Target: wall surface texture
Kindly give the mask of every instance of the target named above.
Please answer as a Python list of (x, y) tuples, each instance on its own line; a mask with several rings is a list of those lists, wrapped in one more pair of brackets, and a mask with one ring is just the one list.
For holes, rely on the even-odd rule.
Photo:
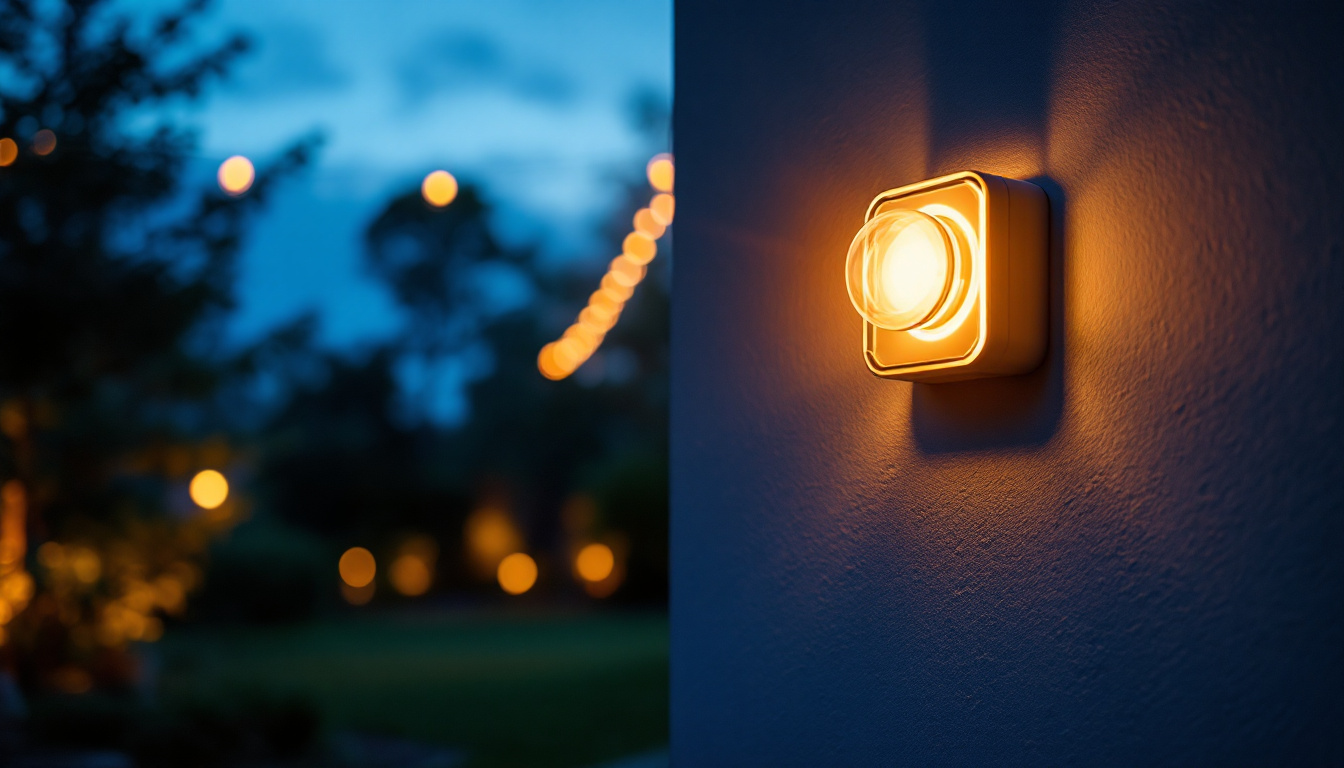
[[(675, 137), (678, 203), (673, 332), (673, 761), (677, 766), (1096, 765), (1304, 765), (1344, 763), (1344, 88), (1341, 3), (946, 3), (677, 0)], [(841, 269), (847, 246), (875, 192), (964, 168), (1032, 180), (1047, 190), (1052, 210), (1051, 349), (1044, 367), (1025, 377), (931, 386), (879, 380), (866, 371)]]

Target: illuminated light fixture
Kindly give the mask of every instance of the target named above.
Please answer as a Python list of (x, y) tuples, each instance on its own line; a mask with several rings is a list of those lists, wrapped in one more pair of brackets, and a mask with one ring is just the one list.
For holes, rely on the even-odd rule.
[(851, 244), (846, 261), (847, 287), (851, 301), (864, 320), (863, 352), (869, 369), (880, 377), (927, 382), (949, 381), (1026, 373), (1038, 367), (1044, 357), (1047, 337), (1048, 203), (1043, 190), (1027, 182), (966, 171), (883, 192), (870, 203), (865, 222)]

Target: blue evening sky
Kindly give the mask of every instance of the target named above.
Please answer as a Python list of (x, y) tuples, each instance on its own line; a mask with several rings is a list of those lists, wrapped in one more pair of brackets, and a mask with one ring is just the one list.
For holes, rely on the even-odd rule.
[(537, 244), (550, 259), (607, 259), (615, 245), (599, 241), (595, 228), (616, 201), (617, 174), (638, 175), (650, 154), (665, 149), (638, 133), (629, 117), (632, 96), (643, 89), (671, 99), (671, 0), (223, 0), (214, 4), (200, 37), (203, 43), (235, 29), (248, 33), (255, 45), (228, 83), (213, 89), (189, 119), (201, 130), (199, 173), (209, 175), (226, 156), (243, 153), (262, 165), (297, 137), (319, 128), (327, 140), (314, 165), (281, 189), (253, 229), (241, 263), (238, 290), (241, 305), (232, 330), (236, 339), (248, 339), (310, 308), (321, 312), (324, 344), (345, 346), (395, 333), (399, 321), (389, 297), (361, 271), (360, 240), (364, 228), (392, 195), (417, 186), (424, 174), (439, 167), (480, 185), (499, 208), (508, 237)]

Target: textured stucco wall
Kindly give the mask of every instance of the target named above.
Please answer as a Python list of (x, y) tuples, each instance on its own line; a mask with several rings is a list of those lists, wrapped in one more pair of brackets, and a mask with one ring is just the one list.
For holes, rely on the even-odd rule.
[[(678, 0), (676, 14), (677, 242), (673, 315), (672, 754), (676, 766), (971, 765), (1339, 765), (1344, 758), (1344, 236), (1344, 30), (1339, 3), (1020, 4)], [(860, 355), (860, 320), (848, 304), (841, 271), (846, 247), (876, 191), (965, 168), (1034, 180), (1048, 191), (1052, 208), (1052, 340), (1047, 364), (1030, 377), (933, 386), (881, 380), (867, 373)]]

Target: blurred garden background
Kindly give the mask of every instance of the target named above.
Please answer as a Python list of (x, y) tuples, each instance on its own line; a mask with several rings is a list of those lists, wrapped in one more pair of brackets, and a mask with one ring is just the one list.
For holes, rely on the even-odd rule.
[(672, 199), (670, 1), (395, 2), (0, 0), (0, 765), (27, 766), (657, 766), (667, 764), (667, 341)]

